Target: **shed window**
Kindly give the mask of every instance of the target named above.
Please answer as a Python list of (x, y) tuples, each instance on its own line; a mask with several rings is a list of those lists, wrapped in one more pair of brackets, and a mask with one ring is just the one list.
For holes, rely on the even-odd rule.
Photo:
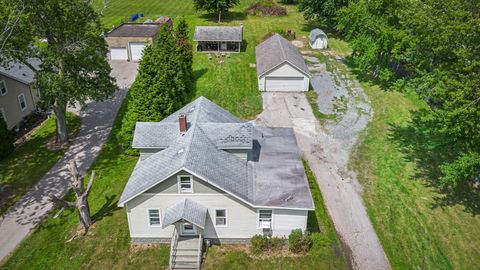
[(193, 192), (193, 185), (192, 176), (180, 176), (178, 177), (179, 185), (179, 191), (182, 193), (189, 193)]
[(273, 211), (271, 210), (259, 210), (258, 213), (258, 227), (261, 228), (271, 228), (272, 223)]
[(149, 225), (152, 226), (159, 226), (161, 225), (160, 218), (160, 210), (158, 209), (148, 209)]
[(19, 103), (21, 110), (21, 111), (25, 111), (25, 110), (27, 107), (26, 98), (25, 100), (25, 95), (23, 93), (18, 96), (18, 99)]
[(0, 81), (0, 96), (3, 96), (7, 94), (7, 91), (5, 81), (1, 80), (3, 81)]
[(215, 212), (215, 225), (219, 227), (226, 227), (227, 225), (227, 210), (225, 209), (216, 209)]

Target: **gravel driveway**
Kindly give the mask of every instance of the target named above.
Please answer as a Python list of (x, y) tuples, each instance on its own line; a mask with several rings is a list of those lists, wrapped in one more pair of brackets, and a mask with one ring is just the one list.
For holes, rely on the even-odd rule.
[[(389, 269), (389, 263), (364, 207), (361, 195), (361, 187), (357, 181), (355, 173), (348, 170), (348, 162), (351, 150), (356, 142), (359, 132), (365, 128), (372, 114), (367, 97), (356, 81), (345, 81), (340, 84), (348, 86), (348, 90), (342, 89), (341, 94), (346, 95), (346, 108), (337, 121), (329, 121), (322, 125), (316, 120), (304, 93), (263, 93), (263, 111), (255, 121), (259, 124), (269, 126), (292, 127), (295, 132), (298, 144), (302, 153), (315, 175), (321, 189), (327, 210), (342, 241), (344, 247), (353, 269)], [(332, 81), (316, 85), (321, 98), (326, 98), (324, 91), (337, 92), (330, 86), (336, 84)], [(333, 79), (334, 76), (326, 74), (322, 80)], [(334, 99), (319, 102), (326, 104), (334, 102)]]
[(7, 257), (16, 247), (42, 220), (54, 206), (48, 197), (50, 193), (62, 197), (70, 188), (70, 178), (67, 167), (68, 162), (75, 157), (81, 175), (88, 170), (100, 152), (110, 133), (113, 123), (127, 91), (136, 76), (138, 64), (127, 62), (112, 62), (112, 76), (116, 78), (119, 89), (112, 98), (103, 102), (90, 102), (83, 108), (72, 108), (68, 110), (76, 112), (80, 115), (82, 122), (81, 129), (65, 154), (39, 182), (23, 197), (5, 213), (4, 217), (0, 219), (0, 261)]

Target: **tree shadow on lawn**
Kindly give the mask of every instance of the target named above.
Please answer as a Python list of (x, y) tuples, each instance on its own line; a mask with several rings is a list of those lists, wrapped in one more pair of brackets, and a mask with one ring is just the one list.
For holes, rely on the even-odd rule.
[(93, 222), (101, 221), (104, 217), (113, 215), (113, 212), (119, 209), (117, 205), (118, 201), (119, 200), (115, 200), (116, 196), (117, 195), (113, 194), (110, 196), (105, 196), (105, 202), (99, 210), (91, 217)]
[[(188, 94), (187, 100), (193, 100), (193, 99), (196, 95), (197, 90), (198, 86), (198, 79), (208, 72), (208, 68), (199, 68), (201, 69), (197, 69), (193, 70), (193, 81), (191, 86), (191, 90)], [(214, 61), (214, 59), (211, 60)]]
[(432, 130), (442, 124), (428, 116), (428, 111), (426, 109), (411, 112), (412, 117), (407, 125), (400, 125), (390, 124), (390, 129), (389, 140), (395, 143), (399, 144), (401, 152), (405, 155), (405, 160), (416, 163), (416, 174), (413, 176), (417, 179), (426, 179), (427, 185), (435, 189), (440, 195), (434, 198), (435, 202), (432, 206), (433, 208), (460, 205), (464, 206), (464, 210), (474, 216), (480, 214), (480, 192), (466, 183), (462, 183), (453, 188), (442, 188), (438, 181), (441, 176), (440, 166), (446, 162), (451, 162), (457, 157), (461, 150), (456, 141), (450, 137), (432, 132)]
[(217, 23), (217, 24), (228, 23), (234, 21), (239, 21), (244, 20), (247, 18), (247, 14), (245, 12), (235, 11), (227, 11), (229, 12), (222, 13), (221, 23), (218, 23), (218, 15), (217, 13), (204, 13), (198, 17), (202, 19), (208, 20), (208, 21)]

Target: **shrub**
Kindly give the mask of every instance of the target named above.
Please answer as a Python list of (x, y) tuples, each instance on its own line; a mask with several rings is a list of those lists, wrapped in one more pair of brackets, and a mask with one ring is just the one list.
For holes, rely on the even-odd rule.
[(278, 237), (274, 237), (262, 235), (256, 235), (252, 237), (250, 241), (251, 245), (250, 250), (253, 254), (259, 254), (265, 252), (263, 251), (272, 250), (277, 250), (281, 248), (282, 248), (285, 243), (285, 239)]
[(258, 16), (286, 16), (287, 12), (286, 8), (279, 6), (272, 0), (261, 0), (263, 1), (256, 2), (251, 5), (247, 10), (247, 13)]
[(289, 250), (295, 253), (300, 253), (309, 251), (312, 245), (312, 239), (311, 235), (308, 231), (302, 232), (302, 230), (300, 229), (294, 229), (296, 230), (292, 230), (291, 234), (289, 235), (288, 242)]
[(11, 132), (7, 127), (7, 125), (3, 118), (0, 118), (0, 159), (7, 157), (7, 156), (13, 152), (14, 148), (14, 140)]

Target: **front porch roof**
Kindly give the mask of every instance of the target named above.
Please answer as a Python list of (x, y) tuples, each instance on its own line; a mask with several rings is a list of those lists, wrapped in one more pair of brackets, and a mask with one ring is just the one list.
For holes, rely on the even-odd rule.
[(162, 224), (162, 228), (166, 228), (166, 227), (175, 223), (181, 220), (187, 221), (203, 229), (205, 228), (205, 224), (207, 211), (207, 208), (189, 199), (183, 199), (183, 200), (167, 208)]

